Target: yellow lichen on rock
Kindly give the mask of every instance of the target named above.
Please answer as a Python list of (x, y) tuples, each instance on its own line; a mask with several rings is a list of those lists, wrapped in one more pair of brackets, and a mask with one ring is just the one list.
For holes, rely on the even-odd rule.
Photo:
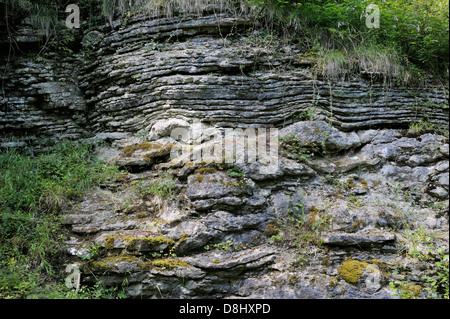
[(140, 242), (149, 246), (164, 244), (173, 245), (175, 244), (175, 241), (171, 239), (166, 238), (162, 236), (158, 236), (156, 237), (141, 237), (143, 238), (134, 237), (129, 239), (127, 247), (133, 247), (138, 243)]
[(152, 237), (153, 236), (148, 237), (144, 237), (126, 236), (117, 235), (115, 236), (108, 236), (105, 240), (105, 249), (110, 250), (116, 248), (123, 248), (121, 247), (115, 247), (115, 239), (119, 239), (123, 240), (126, 244), (126, 249), (132, 249), (137, 245), (135, 244), (141, 243), (146, 245), (150, 247), (159, 245), (163, 244), (167, 244), (171, 246), (175, 245), (175, 241), (171, 239), (162, 236)]
[(363, 262), (356, 260), (351, 259), (347, 259), (338, 267), (338, 272), (342, 279), (351, 284), (356, 284), (363, 273), (368, 264), (367, 262)]
[(170, 143), (141, 143), (137, 144), (129, 145), (123, 148), (121, 157), (132, 157), (135, 152), (139, 151), (144, 154), (143, 159), (148, 162), (152, 161), (153, 157), (163, 156), (169, 154), (171, 150), (176, 144)]
[(402, 298), (410, 299), (414, 299), (420, 296), (421, 293), (423, 288), (419, 285), (416, 285), (412, 283), (407, 283), (402, 285), (400, 291), (399, 291)]
[(215, 168), (211, 167), (204, 167), (197, 169), (195, 172), (195, 173), (204, 175), (205, 174), (211, 174), (217, 172), (217, 170)]
[(123, 148), (123, 155), (129, 157), (131, 156), (138, 150), (146, 151), (151, 150), (152, 147), (154, 147), (152, 143), (143, 143), (139, 144), (129, 145)]
[(118, 270), (118, 268), (117, 264), (121, 262), (136, 262), (140, 260), (136, 257), (132, 256), (110, 256), (112, 257), (107, 257), (97, 261), (90, 261), (88, 264), (90, 269), (96, 271), (113, 271)]
[(190, 265), (182, 260), (180, 259), (170, 258), (166, 258), (168, 259), (157, 259), (152, 261), (151, 264), (152, 267), (158, 270), (170, 270), (179, 267), (190, 267)]

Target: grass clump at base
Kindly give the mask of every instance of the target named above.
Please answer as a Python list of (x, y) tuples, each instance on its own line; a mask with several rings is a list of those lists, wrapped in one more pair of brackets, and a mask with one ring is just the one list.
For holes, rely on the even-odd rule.
[(24, 298), (43, 289), (43, 285), (50, 279), (59, 281), (58, 274), (54, 266), (61, 262), (60, 255), (62, 247), (63, 231), (60, 212), (69, 205), (71, 201), (82, 195), (85, 191), (101, 183), (115, 178), (118, 174), (117, 168), (98, 161), (93, 154), (96, 145), (79, 142), (61, 141), (55, 145), (35, 153), (32, 149), (26, 148), (22, 149), (10, 148), (0, 151), (0, 298)]

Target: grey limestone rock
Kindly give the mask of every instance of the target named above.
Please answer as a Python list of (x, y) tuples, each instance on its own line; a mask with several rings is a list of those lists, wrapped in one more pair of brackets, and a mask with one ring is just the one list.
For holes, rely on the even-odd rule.
[[(277, 46), (254, 44), (245, 32), (251, 21), (226, 11), (218, 14), (210, 8), (196, 15), (152, 17), (137, 14), (90, 31), (84, 36), (79, 54), (63, 56), (54, 55), (38, 62), (27, 55), (13, 56), (2, 73), (6, 79), (0, 101), (0, 131), (18, 136), (13, 143), (0, 134), (1, 147), (37, 145), (49, 138), (65, 138), (105, 140), (107, 145), (99, 149), (99, 157), (125, 168), (121, 177), (73, 201), (63, 213), (68, 233), (67, 248), (70, 259), (81, 263), (83, 283), (104, 282), (123, 289), (131, 298), (393, 298), (389, 280), (411, 281), (424, 286), (423, 276), (435, 271), (432, 264), (413, 263), (407, 253), (409, 244), (406, 229), (436, 232), (434, 244), (448, 250), (448, 136), (439, 133), (414, 133), (403, 130), (416, 120), (425, 116), (431, 124), (448, 129), (448, 108), (430, 107), (428, 102), (448, 105), (448, 92), (438, 87), (409, 88), (372, 83), (359, 76), (344, 81), (326, 80), (313, 74), (313, 62), (305, 60), (296, 46), (284, 46), (281, 54), (275, 54)], [(269, 128), (279, 128), (279, 138), (295, 138), (305, 147), (314, 147), (327, 152), (313, 155), (301, 161), (280, 153), (251, 162), (216, 163), (197, 160), (195, 156), (209, 151), (221, 143), (210, 139), (231, 128)], [(337, 269), (349, 257), (369, 264), (355, 284), (345, 282)], [(150, 187), (159, 187), (157, 176), (172, 176), (174, 187), (168, 195), (155, 194), (135, 187), (143, 181)], [(24, 43), (38, 41), (26, 26), (19, 26), (15, 39)], [(176, 129), (198, 131), (184, 140), (178, 140), (171, 135)], [(294, 122), (308, 111), (315, 120)], [(236, 42), (226, 35), (238, 31), (242, 35)], [(91, 256), (93, 244), (102, 246), (97, 255)], [(188, 150), (176, 159), (172, 150)], [(395, 275), (391, 274), (399, 264), (404, 268)], [(199, 129), (190, 121), (204, 124)]]
[(303, 122), (298, 122), (284, 128), (280, 132), (280, 138), (296, 138), (302, 145), (311, 145), (322, 146), (327, 150), (338, 151), (360, 146), (361, 142), (359, 136), (354, 132), (346, 133), (340, 131), (324, 121), (307, 121)]

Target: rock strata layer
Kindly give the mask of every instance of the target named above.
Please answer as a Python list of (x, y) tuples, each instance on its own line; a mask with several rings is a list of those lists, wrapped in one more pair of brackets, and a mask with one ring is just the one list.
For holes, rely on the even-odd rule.
[(317, 119), (331, 122), (335, 127), (345, 131), (384, 127), (405, 127), (422, 118), (435, 125), (448, 128), (448, 95), (445, 89), (437, 87), (419, 88), (392, 87), (356, 76), (344, 82), (328, 80), (314, 74), (311, 64), (302, 63), (305, 53), (294, 47), (279, 48), (275, 45), (261, 45), (254, 41), (255, 35), (246, 31), (250, 22), (244, 18), (222, 13), (209, 15), (162, 18), (153, 18), (137, 15), (122, 21), (114, 21), (112, 30), (108, 25), (87, 32), (81, 42), (81, 51), (70, 57), (53, 56), (37, 61), (28, 56), (8, 57), (2, 65), (3, 93), (0, 102), (0, 131), (22, 137), (23, 141), (36, 143), (44, 137), (83, 137), (88, 132), (98, 134), (132, 134), (148, 129), (157, 119), (199, 120), (222, 127), (274, 126), (281, 127), (308, 113)]

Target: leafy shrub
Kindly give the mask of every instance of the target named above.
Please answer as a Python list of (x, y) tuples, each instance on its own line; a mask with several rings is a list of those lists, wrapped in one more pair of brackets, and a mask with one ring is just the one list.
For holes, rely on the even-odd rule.
[[(249, 0), (256, 5), (264, 5), (284, 12), (284, 20), (298, 20), (303, 32), (309, 33), (309, 38), (321, 37), (321, 45), (331, 49), (352, 50), (360, 46), (364, 47), (376, 45), (382, 45), (396, 50), (411, 62), (427, 70), (442, 71), (447, 69), (449, 64), (449, 25), (448, 0), (431, 1), (425, 0), (306, 0), (302, 1), (286, 0)], [(366, 28), (366, 7), (372, 3), (380, 7), (380, 28)]]
[(231, 177), (242, 178), (246, 177), (245, 176), (244, 172), (236, 165), (231, 168), (227, 170), (227, 174)]
[(434, 264), (436, 271), (436, 276), (424, 276), (423, 279), (425, 279), (428, 285), (427, 289), (431, 294), (431, 298), (440, 298), (449, 299), (449, 253), (445, 254), (445, 249), (442, 247), (437, 248), (430, 244), (430, 248), (427, 250), (429, 253), (433, 253), (437, 255), (434, 260)]

